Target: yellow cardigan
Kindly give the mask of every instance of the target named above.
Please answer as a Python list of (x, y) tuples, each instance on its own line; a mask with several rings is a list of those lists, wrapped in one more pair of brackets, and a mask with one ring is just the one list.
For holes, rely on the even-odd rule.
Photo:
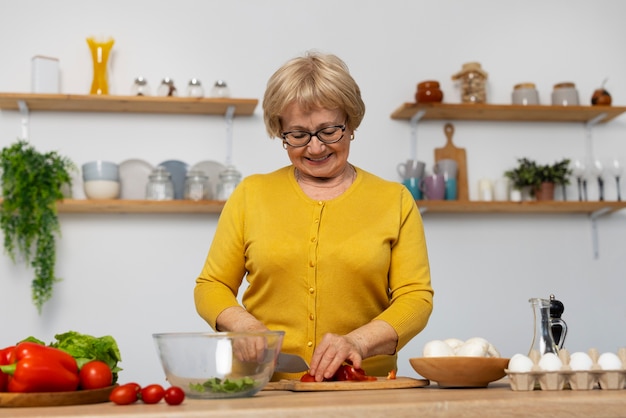
[[(286, 166), (272, 173), (253, 175), (244, 179), (229, 198), (220, 216), (215, 235), (204, 266), (197, 280), (194, 295), (197, 312), (215, 329), (217, 316), (226, 308), (239, 305), (236, 297), (244, 276), (249, 284), (242, 296), (243, 306), (270, 329), (286, 331), (282, 351), (301, 355), (309, 362), (317, 344), (325, 333), (345, 334), (375, 319), (386, 321), (395, 329), (399, 337), (397, 351), (425, 327), (432, 311), (433, 296), (425, 237), (420, 213), (408, 189), (400, 183), (384, 180), (358, 168), (355, 182), (340, 197), (326, 201), (316, 201), (305, 195), (295, 180), (293, 166)], [(383, 376), (396, 367), (397, 355), (373, 357), (364, 361), (363, 367), (369, 375)]]

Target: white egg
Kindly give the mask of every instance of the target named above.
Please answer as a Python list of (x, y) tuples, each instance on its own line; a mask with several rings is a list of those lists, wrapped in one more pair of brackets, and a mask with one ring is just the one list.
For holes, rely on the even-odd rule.
[(542, 355), (542, 356), (538, 364), (541, 370), (546, 371), (556, 371), (560, 370), (562, 366), (562, 362), (559, 358), (555, 353), (546, 353)]
[(454, 352), (452, 348), (448, 344), (443, 341), (439, 340), (432, 340), (425, 344), (423, 351), (423, 357), (443, 357), (454, 356)]
[(571, 354), (569, 364), (572, 370), (577, 371), (583, 371), (590, 370), (592, 366), (593, 362), (591, 358), (587, 353), (583, 352), (576, 352)]
[(475, 337), (477, 338), (472, 338), (464, 342), (465, 343), (456, 350), (456, 356), (479, 357), (484, 357), (487, 355), (487, 351), (489, 347), (489, 343), (486, 339)]
[(510, 371), (515, 372), (523, 373), (530, 372), (533, 366), (533, 361), (527, 356), (518, 353), (518, 354), (513, 355), (510, 359), (507, 367)]
[(459, 347), (463, 345), (464, 341), (456, 338), (450, 338), (443, 341), (450, 346), (454, 351), (458, 350)]
[(495, 347), (493, 344), (489, 343), (488, 347), (487, 352), (488, 357), (493, 357), (497, 358), (501, 357), (500, 353), (499, 352)]
[(623, 369), (622, 362), (616, 354), (609, 352), (607, 352), (600, 355), (598, 359), (598, 363), (600, 367), (604, 370), (619, 370)]

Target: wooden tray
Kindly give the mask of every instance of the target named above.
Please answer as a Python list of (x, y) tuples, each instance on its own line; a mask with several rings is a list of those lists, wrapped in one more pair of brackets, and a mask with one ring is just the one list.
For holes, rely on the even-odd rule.
[(417, 379), (406, 377), (398, 377), (395, 379), (387, 379), (382, 377), (375, 381), (341, 381), (319, 382), (301, 382), (297, 380), (282, 380), (275, 382), (269, 382), (262, 390), (282, 390), (299, 392), (300, 391), (338, 391), (361, 390), (415, 388), (427, 386), (431, 383), (426, 379)]
[(53, 392), (31, 393), (20, 393), (0, 392), (0, 408), (5, 407), (32, 407), (55, 406), (80, 405), (107, 402), (112, 391), (117, 385), (113, 385), (105, 388), (92, 390), (80, 390), (68, 392)]

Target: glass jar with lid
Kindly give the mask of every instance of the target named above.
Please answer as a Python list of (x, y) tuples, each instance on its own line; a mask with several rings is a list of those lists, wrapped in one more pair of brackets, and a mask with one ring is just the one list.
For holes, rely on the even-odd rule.
[(211, 97), (218, 98), (225, 98), (230, 97), (230, 90), (225, 80), (217, 80), (212, 88), (210, 93)]
[(230, 165), (224, 170), (219, 173), (219, 181), (217, 185), (217, 192), (216, 200), (227, 200), (241, 180), (242, 176), (240, 172), (236, 170), (234, 166)]
[(133, 84), (131, 88), (131, 95), (138, 96), (151, 96), (149, 85), (146, 79), (141, 76), (135, 77), (135, 79)]
[(207, 177), (204, 172), (200, 170), (191, 170), (187, 173), (185, 181), (184, 199), (196, 201), (203, 200), (207, 200), (211, 198), (211, 194), (208, 175)]
[(460, 81), (461, 85), (461, 101), (464, 103), (486, 103), (486, 82), (488, 75), (482, 68), (480, 63), (476, 62), (470, 62), (463, 64), (461, 71), (451, 77), (455, 81)]
[(174, 188), (170, 172), (164, 167), (159, 166), (155, 168), (149, 176), (149, 180), (146, 187), (146, 200), (155, 200), (159, 201), (166, 200), (174, 200)]
[(157, 95), (160, 96), (164, 97), (169, 96), (177, 96), (177, 92), (176, 88), (174, 84), (174, 80), (168, 77), (165, 77), (161, 82), (157, 90)]
[(189, 97), (193, 97), (200, 98), (204, 97), (204, 89), (200, 81), (201, 80), (195, 79), (197, 78), (192, 78), (189, 82), (187, 88), (187, 94)]

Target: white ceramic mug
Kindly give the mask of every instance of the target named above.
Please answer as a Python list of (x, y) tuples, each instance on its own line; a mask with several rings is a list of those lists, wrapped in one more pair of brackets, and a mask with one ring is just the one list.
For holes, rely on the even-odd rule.
[(424, 174), (425, 167), (425, 163), (417, 160), (409, 159), (404, 163), (399, 163), (397, 166), (397, 171), (402, 179), (415, 178), (422, 178)]
[(456, 160), (450, 159), (440, 159), (435, 164), (435, 172), (443, 175), (446, 180), (453, 179), (457, 177), (458, 169), (458, 165)]

